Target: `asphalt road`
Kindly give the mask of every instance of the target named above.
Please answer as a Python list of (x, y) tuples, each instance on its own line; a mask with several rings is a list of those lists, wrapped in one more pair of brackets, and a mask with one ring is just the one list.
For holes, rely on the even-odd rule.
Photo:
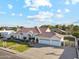
[(65, 47), (64, 50), (63, 54), (61, 55), (59, 59), (73, 59), (77, 57), (76, 50), (75, 48), (69, 47)]
[(13, 54), (0, 49), (0, 59), (24, 59), (22, 57), (18, 56), (15, 55), (17, 54)]

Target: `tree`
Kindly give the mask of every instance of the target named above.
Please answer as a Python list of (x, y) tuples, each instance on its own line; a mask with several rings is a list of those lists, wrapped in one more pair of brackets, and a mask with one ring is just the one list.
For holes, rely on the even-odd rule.
[(73, 28), (74, 33), (75, 32), (79, 31), (79, 26), (77, 25), (76, 24)]
[(79, 38), (79, 32), (76, 32), (72, 34), (74, 36), (78, 38)]
[(51, 25), (43, 25), (39, 27), (44, 28), (50, 28), (51, 29), (55, 27)]
[(16, 27), (12, 27), (12, 30), (17, 31), (17, 28)]
[(62, 29), (62, 25), (55, 25), (55, 28)]
[(66, 28), (67, 35), (68, 34), (72, 34), (74, 25), (72, 23), (70, 26), (69, 24)]
[(64, 25), (62, 25), (62, 30), (66, 30), (66, 26)]
[(4, 28), (5, 27), (0, 27), (0, 30), (3, 30)]

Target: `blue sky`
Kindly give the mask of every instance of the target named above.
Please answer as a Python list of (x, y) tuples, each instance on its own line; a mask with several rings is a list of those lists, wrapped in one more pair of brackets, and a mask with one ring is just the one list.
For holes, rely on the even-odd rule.
[(47, 24), (45, 25), (49, 24), (53, 25), (58, 24), (79, 24), (79, 0), (1, 0), (0, 3), (0, 25), (3, 26), (18, 26), (16, 25), (29, 27), (36, 26), (44, 25)]

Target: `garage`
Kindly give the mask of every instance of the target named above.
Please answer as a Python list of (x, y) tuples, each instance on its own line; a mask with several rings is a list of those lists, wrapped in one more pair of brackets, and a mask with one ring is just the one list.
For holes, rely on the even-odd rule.
[(38, 40), (40, 44), (45, 44), (55, 46), (60, 47), (62, 44), (63, 40), (63, 36), (58, 34), (55, 34), (51, 32), (48, 32), (40, 34), (39, 33)]
[(55, 46), (61, 46), (61, 41), (57, 40), (50, 40), (43, 39), (39, 40), (39, 43), (42, 44), (50, 45)]
[(39, 41), (40, 44), (45, 44), (50, 45), (50, 40), (42, 39), (40, 40)]
[(51, 40), (50, 43), (50, 45), (57, 46), (61, 46), (61, 41), (57, 40)]

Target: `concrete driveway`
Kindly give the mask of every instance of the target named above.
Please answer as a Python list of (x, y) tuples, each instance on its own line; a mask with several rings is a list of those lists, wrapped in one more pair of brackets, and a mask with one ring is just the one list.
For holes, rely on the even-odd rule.
[(32, 48), (27, 51), (26, 51), (23, 53), (22, 54), (23, 56), (29, 59), (59, 59), (59, 58), (63, 52), (65, 50), (58, 48), (56, 48), (45, 45), (38, 45), (40, 44), (36, 45), (36, 46)]

